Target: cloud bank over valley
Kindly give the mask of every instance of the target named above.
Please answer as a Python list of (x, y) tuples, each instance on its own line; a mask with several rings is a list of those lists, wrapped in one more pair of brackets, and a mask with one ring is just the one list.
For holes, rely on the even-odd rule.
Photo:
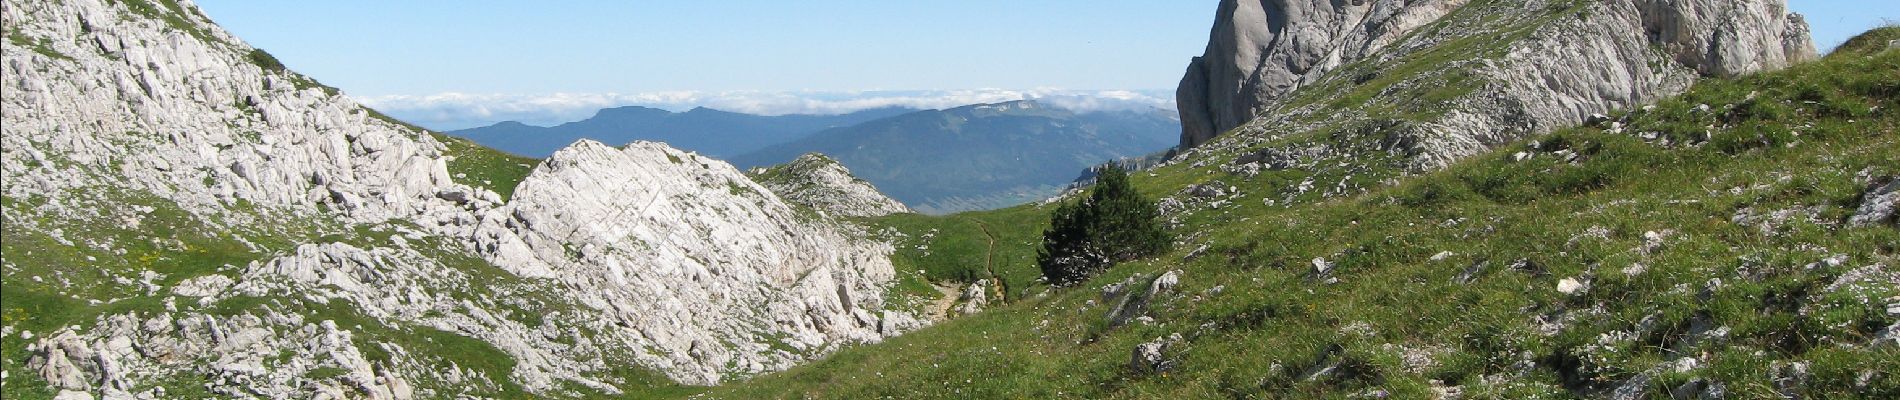
[(814, 114), (830, 115), (883, 107), (901, 107), (919, 109), (942, 109), (966, 105), (1031, 99), (1077, 111), (1099, 111), (1175, 109), (1172, 90), (973, 89), (969, 90), (838, 91), (763, 92), (751, 91), (713, 92), (683, 91), (624, 94), (620, 93), (488, 94), (451, 93), (357, 97), (358, 101), (398, 118), (433, 129), (450, 130), (484, 126), (503, 121), (516, 121), (532, 125), (548, 126), (587, 118), (600, 109), (623, 106), (643, 106), (678, 111), (699, 107), (759, 115)]

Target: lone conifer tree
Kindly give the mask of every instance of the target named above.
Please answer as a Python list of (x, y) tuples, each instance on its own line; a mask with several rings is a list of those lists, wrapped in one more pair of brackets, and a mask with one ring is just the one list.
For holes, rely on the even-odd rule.
[(1159, 217), (1154, 202), (1142, 197), (1132, 186), (1126, 172), (1118, 166), (1112, 164), (1100, 169), (1096, 183), (1088, 195), (1077, 202), (1061, 204), (1054, 212), (1050, 228), (1044, 232), (1042, 249), (1038, 252), (1038, 263), (1047, 281), (1055, 286), (1066, 286), (1081, 282), (1099, 273), (1115, 263), (1132, 260), (1165, 251), (1172, 242), (1158, 221)]

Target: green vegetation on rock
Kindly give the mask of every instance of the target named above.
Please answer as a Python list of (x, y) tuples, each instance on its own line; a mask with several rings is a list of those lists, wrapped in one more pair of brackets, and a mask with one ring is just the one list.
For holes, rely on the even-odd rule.
[(274, 56), (262, 49), (253, 49), (248, 55), (249, 59), (255, 64), (268, 71), (277, 72), (284, 72), (287, 68)]
[(205, 24), (193, 21), (192, 19), (208, 21), (196, 7), (186, 7), (174, 0), (108, 0), (108, 3), (116, 4), (122, 2), (129, 9), (141, 17), (153, 20), (164, 21), (167, 26), (173, 29), (190, 35), (208, 43), (226, 43), (202, 28)]
[(23, 35), (13, 32), (9, 32), (5, 35), (8, 41), (18, 46), (26, 47), (39, 54), (52, 58), (70, 60), (70, 57), (53, 49), (50, 44), (50, 39), (42, 38), (38, 40), (34, 40)]
[(481, 146), (467, 139), (453, 137), (431, 132), (435, 139), (447, 146), (446, 155), (452, 157), (448, 163), (449, 174), (458, 182), (490, 190), (500, 195), (504, 201), (511, 197), (515, 188), (533, 169), (539, 160), (505, 153)]

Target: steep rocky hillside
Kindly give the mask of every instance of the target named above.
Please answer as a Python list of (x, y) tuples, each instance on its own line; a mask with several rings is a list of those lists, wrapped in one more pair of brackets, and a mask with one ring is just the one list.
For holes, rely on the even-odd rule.
[[(1183, 126), (1182, 147), (1204, 146), (1206, 152), (1253, 151), (1273, 142), (1322, 142), (1321, 154), (1355, 159), (1369, 152), (1389, 153), (1399, 159), (1383, 161), (1416, 170), (1436, 168), (1504, 142), (1586, 121), (1591, 115), (1647, 103), (1681, 92), (1700, 76), (1729, 76), (1782, 67), (1815, 56), (1802, 17), (1787, 12), (1784, 0), (1594, 1), (1572, 0), (1289, 1), (1227, 0), (1222, 3), (1206, 54), (1192, 61), (1178, 91)], [(1290, 136), (1331, 135), (1324, 141), (1301, 140)]]
[[(1145, 193), (1157, 197), (1180, 242), (1170, 254), (1117, 266), (1086, 284), (1071, 288), (1017, 287), (1014, 302), (873, 345), (845, 350), (818, 362), (712, 390), (710, 398), (1894, 398), (1900, 390), (1900, 273), (1896, 273), (1900, 157), (1900, 28), (1885, 28), (1855, 39), (1824, 60), (1797, 64), (1786, 70), (1703, 80), (1679, 96), (1597, 118), (1590, 124), (1505, 143), (1442, 168), (1360, 188), (1315, 188), (1298, 157), (1255, 160), (1285, 169), (1235, 170), (1193, 154), (1134, 178)], [(1048, 212), (1025, 207), (954, 217), (983, 221)], [(940, 245), (971, 240), (939, 236)], [(998, 237), (1020, 228), (1002, 225)]]
[(678, 384), (706, 385), (784, 368), (851, 343), (873, 342), (922, 325), (922, 319), (888, 304), (916, 302), (892, 293), (891, 247), (851, 224), (809, 215), (723, 162), (647, 142), (617, 149), (586, 141), (540, 161), (510, 156), (393, 121), (286, 67), (217, 27), (186, 0), (42, 0), (5, 3), (0, 120), (4, 184), (0, 364), (7, 398), (329, 398), (570, 397), (691, 392)]

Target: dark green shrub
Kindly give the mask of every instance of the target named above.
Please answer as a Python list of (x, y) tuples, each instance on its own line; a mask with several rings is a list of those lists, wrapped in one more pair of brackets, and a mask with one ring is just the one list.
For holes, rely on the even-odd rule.
[(1046, 280), (1052, 285), (1065, 286), (1084, 281), (1115, 264), (1163, 252), (1171, 246), (1171, 239), (1159, 223), (1159, 215), (1154, 202), (1141, 196), (1130, 183), (1126, 171), (1112, 164), (1102, 169), (1097, 178), (1097, 183), (1089, 195), (1077, 202), (1061, 204), (1053, 213), (1050, 228), (1044, 232), (1042, 245), (1037, 260)]
[(272, 55), (261, 49), (253, 49), (248, 56), (252, 62), (268, 71), (279, 72), (286, 70), (286, 67)]

